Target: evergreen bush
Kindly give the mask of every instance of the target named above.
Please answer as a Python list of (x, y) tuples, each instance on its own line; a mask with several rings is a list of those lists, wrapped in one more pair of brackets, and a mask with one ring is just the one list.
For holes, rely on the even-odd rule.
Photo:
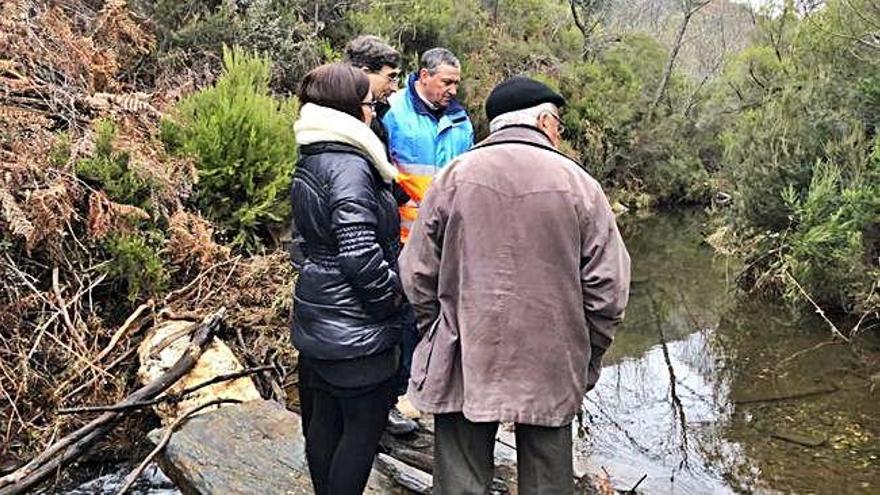
[(167, 286), (169, 279), (169, 272), (160, 255), (160, 250), (164, 240), (163, 234), (155, 229), (141, 232), (111, 234), (104, 242), (104, 247), (109, 258), (106, 264), (102, 265), (101, 269), (108, 275), (108, 281), (117, 286), (126, 294), (129, 302), (133, 303), (140, 299), (160, 294)]
[[(131, 168), (131, 157), (128, 152), (115, 149), (113, 142), (117, 132), (115, 124), (111, 120), (101, 119), (96, 124), (95, 152), (89, 157), (80, 160), (75, 167), (78, 176), (88, 182), (104, 190), (109, 198), (115, 202), (136, 206), (145, 209), (149, 209), (151, 193), (155, 186), (154, 181), (145, 175), (140, 174)], [(62, 143), (53, 153), (52, 160), (57, 162), (66, 161), (69, 151)]]
[(195, 187), (195, 197), (201, 211), (219, 227), (219, 231), (235, 246), (251, 251), (262, 249), (269, 236), (269, 227), (286, 221), (290, 209), (288, 194), (291, 177), (296, 159), (296, 146), (293, 129), (297, 106), (294, 99), (280, 101), (269, 94), (270, 60), (264, 57), (247, 53), (240, 48), (224, 49), (224, 70), (216, 84), (182, 100), (175, 109), (173, 118), (163, 123), (161, 137), (169, 148), (195, 157), (198, 171), (198, 182)]

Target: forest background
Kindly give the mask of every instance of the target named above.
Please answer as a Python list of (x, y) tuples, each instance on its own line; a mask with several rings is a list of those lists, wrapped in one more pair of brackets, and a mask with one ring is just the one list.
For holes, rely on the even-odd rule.
[[(294, 274), (282, 249), (289, 212), (288, 190), (297, 155), (292, 126), (297, 114), (296, 84), (307, 71), (323, 62), (339, 60), (344, 43), (359, 34), (379, 34), (403, 52), (407, 70), (414, 70), (419, 52), (438, 45), (451, 49), (463, 60), (463, 99), (481, 139), (488, 132), (482, 103), (495, 84), (513, 74), (530, 74), (565, 94), (566, 151), (603, 184), (621, 215), (698, 206), (711, 211), (710, 244), (743, 260), (740, 285), (754, 296), (779, 299), (807, 311), (819, 309), (842, 339), (874, 327), (880, 312), (880, 4), (871, 0), (781, 0), (754, 7), (725, 0), (417, 0), (410, 1), (246, 0), (194, 1), (17, 0), (3, 3), (0, 19), (0, 248), (0, 464), (15, 465), (82, 420), (53, 414), (58, 407), (113, 402), (133, 387), (138, 330), (161, 309), (176, 314), (202, 314), (209, 308), (228, 306), (228, 338), (249, 366), (291, 361), (294, 351), (284, 344)], [(292, 383), (284, 378), (261, 382), (263, 395), (281, 398)]]

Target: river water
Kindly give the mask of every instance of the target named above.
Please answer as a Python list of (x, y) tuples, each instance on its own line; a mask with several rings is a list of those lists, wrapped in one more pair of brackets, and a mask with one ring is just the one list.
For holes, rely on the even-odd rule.
[[(741, 296), (735, 289), (736, 260), (718, 254), (702, 243), (703, 215), (690, 213), (661, 215), (625, 223), (623, 230), (633, 261), (633, 282), (627, 316), (606, 359), (601, 381), (584, 402), (584, 425), (575, 441), (578, 470), (597, 472), (607, 470), (615, 487), (626, 490), (638, 484), (639, 494), (719, 494), (734, 493), (875, 494), (880, 492), (880, 338), (863, 339), (855, 345), (832, 344), (827, 326), (819, 319), (808, 318)], [(67, 494), (114, 493), (129, 467), (86, 484)], [(158, 473), (153, 471), (134, 493), (142, 495), (171, 495), (178, 492)]]
[(584, 436), (576, 440), (577, 462), (587, 471), (607, 470), (616, 489), (630, 489), (644, 477), (637, 490), (642, 493), (722, 494), (727, 493), (880, 493), (880, 343), (877, 338), (863, 339), (853, 346), (831, 343), (829, 327), (817, 318), (808, 318), (736, 294), (736, 262), (703, 244), (702, 215), (692, 214), (661, 215), (624, 225), (625, 238), (633, 259), (633, 283), (625, 323), (621, 326), (596, 389), (585, 400)]

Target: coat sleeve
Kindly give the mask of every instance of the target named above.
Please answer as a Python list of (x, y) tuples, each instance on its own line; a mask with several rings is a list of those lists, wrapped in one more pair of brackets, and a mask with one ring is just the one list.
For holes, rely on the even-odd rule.
[(587, 203), (588, 207), (582, 219), (581, 278), (584, 312), (588, 327), (591, 354), (587, 379), (588, 389), (592, 389), (599, 378), (602, 357), (610, 346), (613, 339), (616, 325), (622, 321), (625, 307), (628, 301), (630, 277), (630, 258), (617, 227), (614, 214), (611, 209), (607, 199), (596, 183)]
[(415, 311), (419, 332), (422, 336), (438, 318), (440, 311), (440, 304), (438, 296), (438, 281), (445, 224), (442, 202), (443, 191), (438, 187), (431, 187), (423, 201), (412, 231), (400, 257), (400, 267), (402, 283), (406, 294)]
[(377, 228), (378, 222), (375, 210), (378, 204), (372, 178), (372, 172), (366, 162), (360, 161), (339, 168), (330, 188), (331, 210), (331, 227), (339, 248), (338, 259), (342, 273), (360, 298), (367, 312), (381, 319), (391, 316), (402, 303), (402, 291), (398, 276), (385, 260), (384, 253), (377, 239)]

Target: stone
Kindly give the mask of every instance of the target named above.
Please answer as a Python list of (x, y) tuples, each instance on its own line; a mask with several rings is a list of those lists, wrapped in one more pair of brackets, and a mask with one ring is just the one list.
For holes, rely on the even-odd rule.
[[(214, 410), (188, 419), (174, 434), (158, 459), (161, 468), (175, 483), (184, 494), (222, 494), (227, 495), (266, 494), (301, 495), (312, 494), (312, 488), (305, 453), (305, 446), (299, 415), (272, 401), (257, 400)], [(395, 483), (374, 469), (366, 492), (371, 494), (392, 493)], [(154, 444), (160, 440), (165, 430), (159, 429), (148, 434)]]
[[(162, 323), (151, 329), (137, 350), (141, 365), (138, 371), (138, 378), (143, 385), (159, 377), (171, 367), (187, 349), (190, 343), (190, 335), (186, 330), (196, 322), (185, 320), (171, 320)], [(236, 399), (243, 402), (260, 399), (260, 394), (249, 376), (213, 384), (188, 395), (186, 399), (176, 404), (161, 403), (153, 408), (166, 426), (188, 411), (217, 398)], [(230, 348), (215, 336), (191, 371), (168, 389), (167, 394), (173, 394), (221, 375), (240, 371), (244, 369)], [(203, 413), (213, 409), (206, 409)]]

